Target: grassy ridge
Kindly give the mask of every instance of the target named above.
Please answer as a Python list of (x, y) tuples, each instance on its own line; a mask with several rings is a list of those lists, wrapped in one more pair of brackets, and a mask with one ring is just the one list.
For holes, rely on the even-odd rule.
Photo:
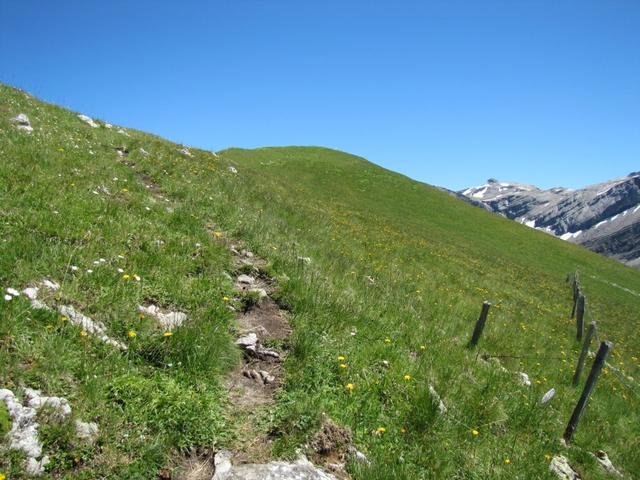
[[(25, 298), (3, 303), (0, 313), (0, 365), (4, 387), (33, 386), (70, 399), (81, 418), (98, 418), (102, 432), (97, 447), (76, 446), (69, 437), (52, 435), (45, 448), (55, 453), (51, 474), (148, 478), (189, 447), (229, 444), (235, 432), (226, 417), (220, 378), (237, 357), (228, 333), (232, 323), (223, 298), (231, 292), (228, 255), (205, 225), (234, 238), (244, 238), (260, 256), (270, 259), (282, 289), (282, 301), (291, 305), (294, 330), (287, 362), (287, 382), (269, 426), (277, 440), (275, 454), (289, 455), (315, 431), (323, 411), (353, 430), (356, 444), (369, 455), (373, 466), (350, 465), (355, 478), (550, 478), (547, 456), (563, 452), (588, 478), (605, 478), (588, 452), (604, 448), (617, 466), (630, 473), (640, 471), (638, 417), (640, 398), (611, 372), (604, 374), (569, 450), (557, 442), (580, 391), (569, 385), (577, 351), (565, 274), (578, 268), (589, 305), (603, 334), (616, 343), (611, 363), (639, 380), (639, 298), (614, 284), (640, 293), (639, 273), (593, 253), (470, 206), (428, 186), (380, 168), (354, 156), (322, 148), (299, 147), (225, 150), (217, 155), (192, 149), (193, 158), (178, 153), (176, 145), (142, 132), (90, 128), (70, 112), (38, 102), (11, 88), (0, 87), (1, 216), (0, 277), (3, 286), (23, 287), (46, 276), (62, 283), (61, 299), (106, 324), (114, 336), (130, 344), (125, 355), (84, 337), (50, 313), (29, 311)], [(150, 300), (188, 312), (191, 321), (167, 340), (152, 320), (137, 318), (136, 304)], [(496, 362), (484, 362), (465, 347), (481, 303), (486, 298), (494, 303), (479, 351), (530, 357)], [(24, 111), (36, 129), (30, 136), (11, 127), (7, 118)], [(155, 201), (140, 178), (152, 178), (172, 202)], [(449, 410), (446, 416), (440, 415), (427, 386), (432, 383)], [(13, 452), (0, 466), (19, 475), (20, 461)], [(527, 372), (534, 383), (529, 389), (517, 383), (517, 371)], [(543, 408), (537, 402), (553, 386), (557, 396)], [(141, 283), (124, 280), (115, 268), (140, 275)], [(118, 161), (115, 146), (126, 146), (130, 155)], [(108, 265), (91, 267), (101, 257)]]

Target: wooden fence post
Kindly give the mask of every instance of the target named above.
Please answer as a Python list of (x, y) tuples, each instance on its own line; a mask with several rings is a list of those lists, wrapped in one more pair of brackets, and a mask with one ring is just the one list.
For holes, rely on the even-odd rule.
[(576, 337), (578, 341), (582, 340), (584, 325), (585, 298), (583, 294), (579, 293), (577, 301), (576, 312), (576, 329), (577, 327)]
[(584, 367), (584, 362), (585, 362), (590, 344), (596, 329), (596, 322), (592, 321), (589, 326), (582, 348), (578, 361), (573, 379), (573, 385), (576, 386), (579, 384), (580, 377)]
[(470, 346), (476, 346), (483, 331), (486, 321), (489, 309), (491, 305), (489, 301), (484, 301), (482, 307), (480, 315), (476, 322), (472, 337), (470, 342)]
[(571, 440), (572, 436), (576, 429), (596, 382), (608, 355), (609, 351), (613, 346), (611, 342), (605, 341), (600, 343), (600, 345), (583, 391), (578, 401), (567, 426), (563, 437), (567, 445)]
[(580, 290), (578, 272), (575, 272), (573, 278), (572, 284), (573, 296), (573, 304), (572, 308), (571, 317), (569, 318), (574, 318), (576, 311), (577, 303), (580, 292)]

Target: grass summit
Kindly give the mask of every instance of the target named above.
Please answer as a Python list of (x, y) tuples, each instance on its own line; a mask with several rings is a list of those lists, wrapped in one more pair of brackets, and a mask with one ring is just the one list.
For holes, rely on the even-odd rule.
[[(367, 456), (367, 463), (348, 456), (346, 469), (353, 478), (555, 478), (548, 465), (552, 458), (562, 454), (585, 478), (607, 478), (594, 453), (603, 450), (621, 472), (632, 476), (640, 472), (640, 341), (640, 273), (596, 254), (476, 208), (439, 191), (345, 153), (317, 147), (230, 149), (215, 154), (177, 145), (150, 134), (79, 118), (75, 113), (41, 102), (15, 89), (0, 84), (0, 283), (4, 298), (0, 306), (0, 412), (0, 473), (9, 478), (24, 478), (31, 457), (47, 478), (183, 478), (190, 459), (203, 458), (221, 449), (242, 449), (257, 437), (266, 441), (250, 459), (295, 458), (298, 448), (322, 463), (308, 447), (326, 418), (350, 431), (352, 444)], [(235, 341), (236, 313), (260, 303), (260, 294), (239, 295), (232, 279), (240, 271), (228, 246), (238, 240), (265, 261), (260, 271), (278, 283), (273, 298), (287, 312), (292, 334), (267, 346), (285, 352), (282, 386), (275, 391), (276, 403), (239, 414), (225, 382), (242, 357)], [(614, 342), (613, 354), (597, 386), (570, 446), (559, 441), (582, 388), (570, 385), (580, 346), (576, 340), (566, 273), (578, 270), (590, 313), (598, 322), (600, 338)], [(12, 412), (28, 407), (28, 389), (69, 402), (70, 414), (46, 405), (34, 409), (41, 453), (33, 456), (11, 442)], [(466, 346), (484, 299), (492, 302), (487, 325), (476, 350)], [(154, 305), (180, 324), (165, 323), (139, 309)], [(98, 428), (81, 439), (77, 423)], [(546, 404), (539, 401), (552, 387), (556, 393)], [(19, 406), (10, 410), (9, 390)], [(524, 386), (522, 372), (532, 381)]]

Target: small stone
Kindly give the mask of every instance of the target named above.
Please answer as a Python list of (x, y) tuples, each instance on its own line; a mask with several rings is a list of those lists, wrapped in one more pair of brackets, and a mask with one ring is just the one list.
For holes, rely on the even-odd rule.
[(275, 380), (275, 376), (271, 375), (268, 371), (262, 370), (259, 373), (261, 377), (264, 384), (270, 384), (274, 382)]
[(560, 478), (564, 480), (580, 480), (581, 478), (579, 474), (574, 470), (568, 462), (567, 458), (561, 455), (553, 457), (549, 465), (549, 470), (554, 473)]
[(178, 152), (186, 156), (191, 157), (193, 156), (189, 150), (188, 148), (184, 147), (180, 149), (177, 149)]
[(592, 454), (603, 469), (609, 473), (615, 476), (622, 477), (623, 475), (612, 463), (607, 454), (607, 453), (602, 450), (598, 450), (595, 454)]
[(518, 375), (519, 381), (521, 385), (526, 386), (531, 386), (531, 382), (528, 375), (527, 374), (523, 372), (519, 372)]
[(238, 172), (236, 168), (232, 166), (229, 166), (228, 168), (229, 172), (234, 173), (232, 174), (237, 174)]
[(99, 126), (93, 119), (88, 116), (82, 114), (78, 114), (78, 118), (89, 125), (90, 127), (94, 128), (98, 128)]
[(258, 338), (256, 334), (254, 333), (250, 333), (246, 335), (241, 337), (236, 340), (236, 345), (240, 346), (242, 348), (255, 347), (258, 342)]
[(255, 278), (245, 274), (241, 274), (243, 275), (239, 275), (237, 278), (238, 283), (245, 284), (251, 284), (255, 283)]
[(298, 256), (297, 259), (299, 261), (302, 263), (309, 264), (311, 263), (311, 258), (309, 257)]
[(91, 443), (94, 441), (98, 434), (98, 425), (93, 422), (84, 422), (80, 420), (76, 420), (75, 424), (76, 430), (76, 435), (80, 440), (85, 440)]
[(139, 150), (140, 153), (145, 156), (148, 156), (149, 154), (144, 148), (140, 147)]
[(25, 132), (32, 133), (33, 129), (28, 118), (26, 114), (21, 113), (16, 116), (10, 119), (11, 122), (15, 124), (17, 129), (27, 131)]

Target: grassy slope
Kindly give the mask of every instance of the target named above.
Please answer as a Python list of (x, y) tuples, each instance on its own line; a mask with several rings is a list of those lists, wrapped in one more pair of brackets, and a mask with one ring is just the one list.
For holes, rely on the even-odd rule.
[[(590, 307), (603, 335), (617, 343), (612, 363), (638, 379), (639, 298), (610, 284), (640, 291), (640, 274), (610, 260), (457, 201), (446, 194), (343, 153), (319, 148), (229, 149), (216, 158), (204, 151), (189, 159), (176, 152), (176, 146), (151, 135), (130, 131), (130, 138), (104, 128), (92, 129), (67, 111), (37, 102), (14, 90), (0, 86), (1, 223), (0, 278), (4, 286), (22, 287), (44, 276), (64, 282), (61, 296), (107, 324), (123, 340), (130, 329), (138, 331), (129, 354), (120, 354), (87, 339), (49, 315), (28, 311), (26, 301), (6, 302), (0, 312), (0, 365), (5, 385), (28, 384), (71, 399), (82, 418), (97, 416), (103, 432), (98, 448), (75, 447), (51, 435), (58, 456), (52, 470), (58, 475), (73, 474), (72, 459), (81, 455), (84, 476), (150, 474), (165, 464), (172, 451), (194, 445), (229, 444), (234, 429), (225, 419), (218, 378), (235, 359), (228, 335), (230, 319), (222, 298), (232, 287), (221, 273), (230, 266), (227, 254), (202, 226), (213, 221), (230, 236), (246, 239), (256, 252), (273, 261), (272, 270), (282, 275), (282, 299), (292, 306), (294, 329), (287, 366), (287, 384), (271, 422), (279, 453), (289, 454), (316, 429), (322, 411), (353, 429), (357, 445), (374, 461), (370, 472), (351, 465), (357, 478), (543, 478), (548, 475), (546, 455), (565, 451), (558, 441), (579, 392), (568, 384), (578, 348), (567, 313), (571, 302), (564, 275), (579, 268)], [(588, 452), (603, 448), (627, 473), (640, 471), (637, 452), (639, 396), (605, 372), (567, 455), (590, 479), (603, 477)], [(486, 298), (495, 303), (480, 348), (482, 352), (535, 356), (501, 362), (511, 372), (526, 371), (535, 382), (530, 389), (519, 386), (514, 375), (477, 359), (465, 346), (481, 303)], [(151, 321), (137, 319), (135, 304), (149, 298), (187, 310), (193, 320), (167, 343)], [(177, 204), (173, 214), (151, 200), (135, 171), (149, 173)], [(27, 113), (37, 131), (28, 136), (10, 127), (7, 118), (21, 112)], [(68, 264), (91, 268), (92, 260), (102, 257), (114, 262), (88, 275), (69, 275)], [(446, 418), (439, 417), (426, 388), (432, 382), (450, 409)], [(113, 269), (119, 253), (124, 254), (123, 268), (143, 278), (139, 284), (125, 283)], [(147, 408), (161, 389), (168, 403), (191, 397), (187, 406)], [(127, 145), (135, 170), (115, 161), (113, 146)], [(552, 386), (559, 392), (548, 406), (535, 406), (542, 394)], [(175, 435), (175, 412), (189, 428), (185, 434)], [(99, 185), (107, 185), (113, 196), (92, 194)], [(313, 263), (304, 266), (296, 257), (309, 255)], [(345, 355), (347, 368), (339, 368), (338, 355)], [(229, 163), (238, 167), (238, 176), (226, 171)], [(193, 258), (196, 242), (201, 243), (202, 254)], [(147, 158), (138, 153), (139, 146), (151, 153)]]

